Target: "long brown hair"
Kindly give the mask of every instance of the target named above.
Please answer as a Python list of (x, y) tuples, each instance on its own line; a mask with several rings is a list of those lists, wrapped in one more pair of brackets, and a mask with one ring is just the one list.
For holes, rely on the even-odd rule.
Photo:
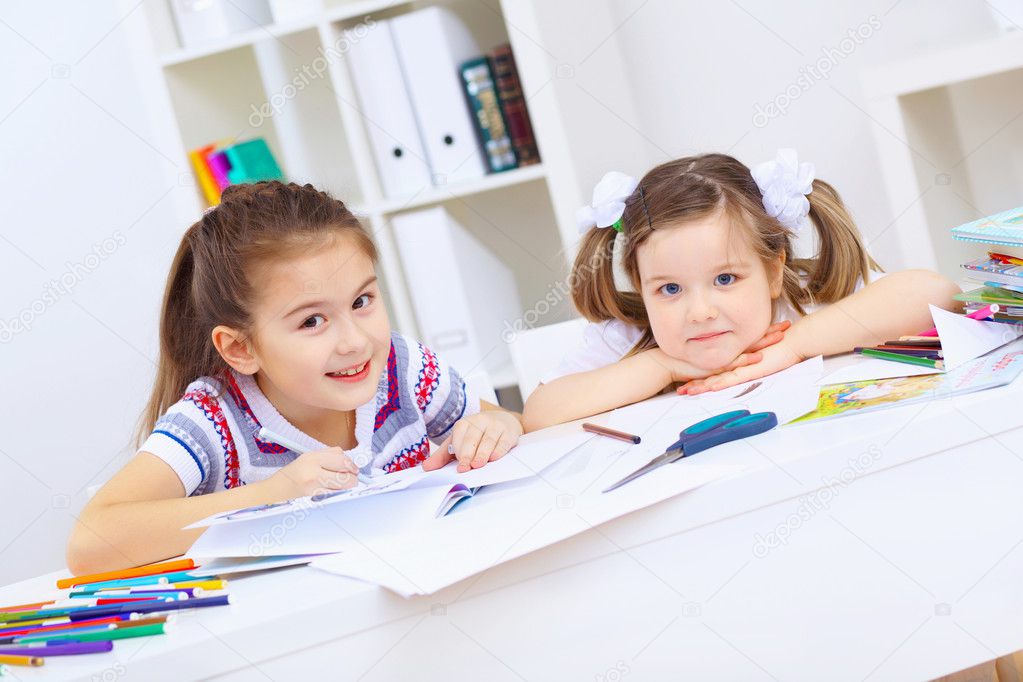
[(228, 368), (212, 343), (212, 330), (220, 324), (244, 331), (251, 330), (251, 305), (255, 297), (253, 273), (258, 266), (320, 247), (341, 234), (352, 235), (358, 247), (375, 262), (377, 257), (374, 244), (357, 219), (342, 202), (309, 185), (272, 181), (230, 186), (224, 190), (221, 203), (208, 211), (185, 232), (172, 263), (164, 294), (160, 323), (160, 355), (153, 391), (140, 420), (137, 441), (143, 440), (152, 430), (159, 417), (180, 398), (189, 383), (202, 376), (220, 377)]
[(855, 224), (836, 190), (824, 180), (815, 180), (809, 198), (809, 216), (819, 236), (819, 251), (813, 258), (793, 259), (790, 231), (764, 210), (761, 193), (747, 165), (725, 154), (708, 154), (672, 160), (653, 168), (640, 181), (635, 191), (627, 199), (621, 223), (624, 236), (623, 266), (637, 292), (619, 292), (614, 285), (611, 252), (616, 233), (613, 229), (592, 229), (583, 236), (573, 267), (571, 286), (573, 302), (584, 317), (595, 322), (617, 319), (645, 331), (635, 349), (646, 348), (654, 342), (639, 290), (637, 251), (655, 230), (724, 211), (734, 225), (744, 226), (758, 255), (767, 263), (776, 261), (784, 253), (782, 296), (802, 315), (807, 305), (834, 302), (852, 293), (859, 281), (867, 282), (869, 271), (881, 269), (867, 253)]

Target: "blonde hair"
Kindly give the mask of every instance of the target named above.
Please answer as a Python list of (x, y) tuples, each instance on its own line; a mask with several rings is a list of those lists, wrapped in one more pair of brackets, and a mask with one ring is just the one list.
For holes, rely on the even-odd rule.
[(794, 259), (790, 231), (764, 210), (762, 196), (748, 166), (725, 154), (706, 154), (666, 162), (647, 172), (627, 200), (621, 223), (624, 236), (623, 267), (637, 292), (622, 292), (615, 288), (611, 254), (616, 232), (612, 229), (592, 229), (584, 235), (573, 267), (571, 292), (574, 304), (583, 316), (594, 322), (616, 319), (645, 331), (634, 351), (655, 345), (639, 290), (637, 251), (656, 229), (725, 212), (733, 224), (744, 226), (754, 250), (766, 263), (776, 262), (783, 253), (782, 295), (798, 313), (805, 314), (806, 305), (836, 302), (853, 292), (859, 281), (867, 282), (870, 270), (881, 270), (865, 250), (856, 226), (835, 188), (822, 180), (815, 180), (809, 198), (809, 217), (819, 236), (819, 251), (813, 258)]
[(375, 263), (377, 256), (373, 242), (357, 219), (342, 202), (311, 186), (268, 181), (227, 187), (217, 208), (210, 210), (185, 232), (171, 265), (165, 291), (160, 320), (160, 354), (153, 391), (139, 422), (136, 440), (140, 445), (163, 413), (180, 398), (189, 383), (202, 376), (223, 377), (229, 368), (212, 343), (212, 330), (220, 324), (244, 331), (251, 329), (251, 307), (256, 291), (250, 277), (254, 267), (321, 246), (340, 234), (352, 235), (358, 248)]

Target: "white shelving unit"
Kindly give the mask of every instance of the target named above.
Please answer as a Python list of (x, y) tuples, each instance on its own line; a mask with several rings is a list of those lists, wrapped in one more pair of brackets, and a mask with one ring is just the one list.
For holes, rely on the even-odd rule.
[(869, 101), (869, 112), (876, 122), (875, 136), (895, 223), (903, 266), (934, 268), (953, 278), (960, 278), (959, 263), (983, 253), (979, 245), (954, 241), (948, 232), (952, 227), (1023, 203), (1023, 118), (1023, 32), (1017, 31), (968, 44), (953, 46), (873, 69), (864, 74), (863, 85)]
[[(206, 45), (181, 47), (166, 0), (147, 0), (145, 6), (157, 63), (168, 92), (178, 130), (181, 153), (219, 139), (265, 137), (289, 180), (322, 186), (351, 206), (371, 230), (380, 254), (380, 270), (394, 328), (415, 336), (418, 330), (389, 223), (390, 215), (439, 203), (514, 270), (523, 304), (527, 310), (567, 277), (577, 238), (573, 214), (588, 198), (589, 188), (581, 185), (577, 166), (593, 157), (594, 144), (607, 153), (598, 173), (636, 155), (627, 142), (611, 140), (584, 115), (593, 105), (562, 77), (564, 66), (543, 43), (556, 40), (561, 53), (587, 55), (593, 52), (594, 35), (613, 38), (599, 44), (604, 51), (615, 49), (613, 12), (603, 3), (593, 4), (588, 33), (566, 31), (564, 10), (538, 0), (383, 0), (327, 1), (316, 15), (284, 25), (255, 27)], [(471, 182), (425, 187), (411, 197), (384, 197), (368, 142), (367, 127), (343, 53), (343, 31), (371, 19), (386, 18), (434, 4), (443, 4), (461, 16), (483, 51), (506, 41), (512, 44), (543, 164), (491, 175)], [(617, 57), (611, 54), (601, 78), (622, 93), (629, 89)], [(297, 88), (288, 87), (304, 69), (326, 56), (326, 68)], [(574, 317), (572, 306), (566, 301), (539, 322), (546, 325)], [(497, 387), (514, 383), (513, 374), (490, 377)], [(624, 97), (623, 114), (630, 115), (629, 97)], [(197, 212), (202, 201), (197, 187)]]

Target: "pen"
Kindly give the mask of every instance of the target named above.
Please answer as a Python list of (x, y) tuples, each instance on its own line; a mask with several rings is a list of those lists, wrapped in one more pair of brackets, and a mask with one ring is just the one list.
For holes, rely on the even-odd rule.
[[(294, 442), (289, 439), (278, 434), (265, 427), (261, 427), (258, 435), (261, 440), (272, 442), (287, 448), (292, 451), (302, 455), (310, 449)], [(360, 469), (357, 473), (358, 480), (365, 485), (371, 482), (369, 477), (363, 474)]]

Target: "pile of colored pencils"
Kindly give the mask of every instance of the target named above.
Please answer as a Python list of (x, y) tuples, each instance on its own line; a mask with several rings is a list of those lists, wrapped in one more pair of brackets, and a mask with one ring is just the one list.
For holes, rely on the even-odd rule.
[(198, 568), (190, 558), (124, 570), (57, 580), (57, 588), (69, 591), (59, 598), (32, 603), (0, 607), (0, 671), (3, 665), (41, 666), (48, 657), (108, 652), (113, 650), (113, 640), (164, 634), (171, 628), (175, 611), (201, 607), (227, 605), (226, 581), (218, 577), (200, 576), (188, 572)]
[(856, 352), (866, 356), (932, 368), (940, 371), (944, 369), (943, 358), (940, 341), (937, 337), (920, 335), (921, 336), (902, 336), (899, 340), (887, 341), (883, 344), (874, 347), (856, 348)]

